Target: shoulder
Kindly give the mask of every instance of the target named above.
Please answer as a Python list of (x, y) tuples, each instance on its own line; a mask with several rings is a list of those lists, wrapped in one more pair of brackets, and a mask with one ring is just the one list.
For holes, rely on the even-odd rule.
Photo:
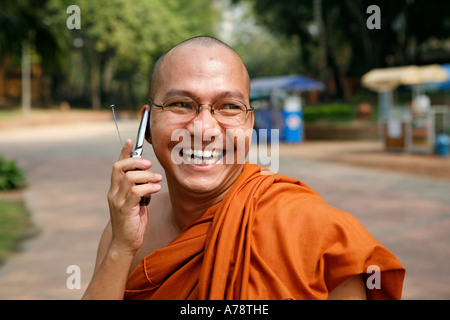
[[(383, 276), (382, 284), (386, 289), (379, 292), (370, 293), (374, 296), (399, 298), (401, 291), (401, 284), (404, 274), (404, 269), (395, 256), (367, 231), (365, 227), (351, 214), (331, 206), (319, 195), (313, 190), (299, 181), (277, 178), (256, 202), (252, 231), (254, 250), (257, 256), (264, 260), (266, 265), (271, 267), (279, 273), (286, 275), (286, 281), (294, 282), (299, 279), (310, 279), (312, 284), (315, 280), (323, 290), (331, 291), (347, 280), (360, 274), (364, 274), (369, 266), (374, 265), (378, 266), (382, 272), (392, 271)], [(361, 279), (357, 277), (359, 285)]]
[(262, 220), (271, 220), (276, 224), (285, 222), (293, 225), (304, 224), (310, 227), (316, 227), (322, 230), (327, 226), (334, 224), (353, 223), (359, 224), (355, 218), (350, 214), (332, 206), (314, 190), (300, 181), (293, 179), (274, 180), (274, 182), (258, 200), (257, 202), (255, 219)]
[[(280, 246), (288, 246), (297, 243), (298, 248), (314, 257), (319, 258), (331, 249), (344, 244), (347, 250), (353, 250), (360, 246), (372, 246), (379, 243), (354, 216), (349, 213), (334, 207), (327, 203), (322, 197), (309, 187), (301, 183), (280, 182), (272, 185), (257, 202), (254, 219), (253, 234), (258, 239), (270, 238)], [(274, 235), (269, 238), (268, 234)]]

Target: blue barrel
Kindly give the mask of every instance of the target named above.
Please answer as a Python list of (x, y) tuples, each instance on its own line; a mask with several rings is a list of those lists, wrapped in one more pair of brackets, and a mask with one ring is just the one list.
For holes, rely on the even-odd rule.
[(447, 157), (449, 155), (450, 151), (450, 139), (448, 135), (444, 134), (437, 135), (435, 148), (436, 150), (436, 154), (443, 157)]
[(286, 143), (297, 143), (302, 142), (304, 138), (303, 135), (303, 124), (302, 113), (301, 111), (293, 112), (287, 111), (283, 111), (284, 119), (284, 139)]
[(296, 95), (291, 95), (286, 98), (283, 112), (284, 128), (284, 141), (287, 143), (298, 143), (303, 141), (303, 121), (301, 101), (300, 97)]

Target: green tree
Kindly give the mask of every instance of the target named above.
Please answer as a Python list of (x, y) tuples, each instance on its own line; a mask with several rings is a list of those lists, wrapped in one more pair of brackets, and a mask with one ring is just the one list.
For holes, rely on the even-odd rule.
[(61, 68), (64, 63), (64, 53), (67, 48), (67, 38), (61, 37), (54, 28), (50, 26), (49, 21), (46, 17), (45, 9), (47, 2), (46, 0), (33, 1), (27, 0), (19, 0), (15, 1), (2, 1), (0, 4), (0, 64), (7, 55), (18, 56), (22, 56), (22, 72), (23, 84), (28, 83), (28, 85), (23, 85), (22, 96), (24, 111), (27, 111), (31, 106), (31, 96), (29, 82), (30, 74), (29, 61), (31, 52), (36, 52), (40, 59), (41, 63), (45, 69), (55, 71)]
[[(69, 31), (74, 42), (71, 54), (71, 58), (74, 64), (70, 66), (70, 71), (65, 80), (70, 83), (72, 81), (82, 86), (87, 86), (90, 93), (90, 100), (94, 109), (100, 109), (103, 100), (114, 99), (117, 104), (122, 105), (126, 104), (133, 106), (141, 102), (138, 97), (142, 97), (148, 89), (148, 79), (152, 65), (157, 57), (176, 43), (192, 36), (203, 34), (212, 34), (215, 18), (215, 12), (211, 0), (194, 0), (187, 2), (176, 0), (98, 0), (94, 1), (88, 0), (66, 1), (51, 0), (51, 6), (53, 10), (59, 6), (59, 11), (63, 12), (64, 7), (72, 4), (79, 5), (81, 12), (81, 29)], [(65, 15), (60, 15), (59, 19), (69, 16)], [(80, 74), (82, 69), (85, 74)]]
[[(382, 0), (348, 0), (344, 1), (322, 0), (286, 0), (282, 1), (260, 0), (234, 0), (234, 2), (248, 1), (253, 5), (258, 17), (258, 21), (272, 29), (275, 33), (298, 36), (300, 40), (300, 45), (302, 64), (318, 75), (326, 78), (332, 76), (335, 80), (339, 97), (343, 95), (340, 79), (343, 74), (360, 75), (373, 68), (412, 63), (420, 63), (420, 48), (431, 39), (448, 40), (450, 32), (450, 2), (446, 1), (412, 0), (400, 0), (396, 1)], [(366, 11), (369, 6), (375, 4), (381, 9), (381, 29), (368, 30), (366, 22), (369, 15)]]
[(41, 58), (41, 62), (46, 69), (51, 70), (57, 70), (64, 62), (64, 54), (67, 47), (67, 38), (61, 37), (57, 29), (50, 25), (46, 15), (46, 10), (47, 0), (32, 1), (30, 0), (17, 0), (15, 1), (2, 1), (0, 4), (0, 60), (7, 54), (13, 54), (20, 55), (23, 42), (27, 40), (33, 48)]
[(280, 75), (297, 73), (305, 71), (300, 62), (300, 48), (298, 44), (298, 37), (280, 36), (276, 36), (270, 32), (267, 27), (258, 25), (255, 20), (255, 15), (251, 6), (247, 3), (242, 3), (234, 5), (224, 0), (221, 7), (222, 17), (221, 22), (218, 28), (218, 33), (219, 37), (233, 47), (241, 57), (246, 66), (251, 78), (255, 77)]

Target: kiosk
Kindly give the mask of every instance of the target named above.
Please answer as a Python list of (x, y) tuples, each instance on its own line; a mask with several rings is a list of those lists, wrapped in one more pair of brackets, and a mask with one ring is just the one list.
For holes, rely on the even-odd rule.
[(299, 143), (303, 141), (304, 137), (304, 130), (302, 110), (301, 92), (315, 92), (324, 90), (325, 86), (322, 82), (300, 75), (288, 75), (284, 76), (262, 77), (252, 79), (251, 84), (250, 100), (255, 109), (255, 129), (276, 129), (280, 130), (279, 135), (280, 139), (288, 143)]
[[(439, 65), (430, 65), (426, 66), (409, 66), (379, 69), (375, 69), (365, 74), (362, 78), (362, 85), (374, 91), (378, 92), (379, 102), (379, 134), (380, 138), (383, 142), (384, 150), (389, 151), (401, 151), (406, 152), (429, 153), (433, 152), (435, 143), (435, 126), (434, 122), (435, 116), (429, 98), (422, 93), (422, 85), (431, 82), (440, 82), (448, 80), (448, 75), (444, 68)], [(392, 98), (392, 93), (399, 85), (411, 85), (413, 89), (412, 102), (409, 107), (395, 107)]]

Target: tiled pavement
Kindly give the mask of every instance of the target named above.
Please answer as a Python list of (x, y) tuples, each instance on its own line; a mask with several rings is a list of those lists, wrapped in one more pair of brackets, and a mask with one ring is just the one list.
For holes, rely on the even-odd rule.
[[(114, 124), (108, 121), (95, 123), (33, 128), (14, 131), (0, 131), (0, 153), (6, 157), (18, 159), (19, 165), (26, 170), (29, 186), (25, 194), (36, 224), (40, 229), (39, 235), (25, 242), (21, 251), (11, 257), (0, 269), (0, 299), (77, 299), (81, 297), (92, 275), (97, 243), (108, 216), (106, 197), (111, 166), (117, 157), (120, 147)], [(380, 146), (375, 142), (352, 143), (344, 142), (309, 142), (294, 146), (280, 146), (280, 173), (298, 178), (320, 193), (330, 204), (351, 213), (360, 220), (367, 229), (396, 254), (407, 270), (403, 299), (450, 299), (450, 275), (446, 271), (450, 261), (450, 181), (443, 170), (450, 170), (450, 159), (438, 159), (434, 157), (395, 155), (379, 152)], [(68, 290), (66, 283), (69, 276), (66, 269), (71, 265), (78, 265), (81, 271), (81, 289)], [(119, 125), (123, 139), (129, 137), (135, 139), (137, 121), (122, 121)], [(146, 158), (155, 160), (149, 147), (143, 152)], [(155, 163), (154, 171), (162, 173), (161, 167)], [(406, 164), (411, 166), (408, 171), (404, 168)], [(404, 164), (399, 170), (399, 162)]]

